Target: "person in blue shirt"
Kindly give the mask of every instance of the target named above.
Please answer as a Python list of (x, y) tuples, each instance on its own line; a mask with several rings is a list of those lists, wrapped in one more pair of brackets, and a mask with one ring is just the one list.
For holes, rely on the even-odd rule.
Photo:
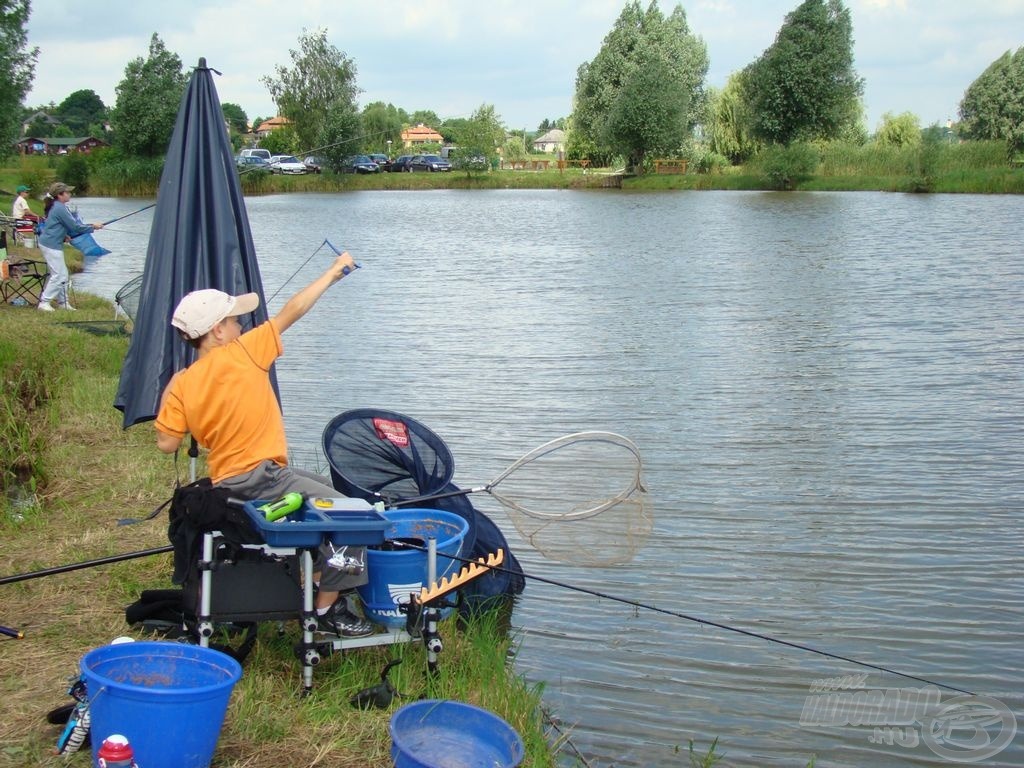
[(55, 182), (49, 188), (44, 206), (45, 220), (39, 239), (39, 245), (49, 269), (49, 277), (40, 298), (37, 309), (49, 312), (54, 311), (53, 302), (56, 298), (61, 309), (74, 310), (67, 299), (67, 290), (69, 274), (64, 255), (63, 246), (65, 239), (103, 228), (101, 224), (80, 224), (66, 207), (74, 188), (62, 182)]

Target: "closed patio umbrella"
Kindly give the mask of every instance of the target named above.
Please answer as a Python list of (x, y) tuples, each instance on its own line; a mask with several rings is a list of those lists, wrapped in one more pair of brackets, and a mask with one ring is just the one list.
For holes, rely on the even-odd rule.
[(231, 145), (210, 68), (200, 59), (181, 101), (158, 190), (157, 199), (131, 341), (123, 366), (114, 406), (123, 412), (123, 428), (156, 418), (162, 391), (173, 374), (193, 362), (194, 352), (169, 324), (174, 309), (182, 296), (196, 289), (215, 288), (233, 295), (254, 291), (261, 299), (257, 311), (238, 318), (245, 331), (267, 319), (263, 287)]

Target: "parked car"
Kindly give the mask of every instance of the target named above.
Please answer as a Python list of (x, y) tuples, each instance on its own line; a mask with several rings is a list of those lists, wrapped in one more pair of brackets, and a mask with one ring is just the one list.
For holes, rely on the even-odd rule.
[(297, 175), (306, 173), (307, 169), (306, 165), (298, 160), (295, 156), (289, 155), (276, 155), (271, 158), (269, 163), (271, 171), (275, 173)]
[(368, 156), (371, 161), (375, 163), (383, 170), (390, 161), (386, 154), (369, 154)]
[(375, 163), (366, 155), (355, 155), (344, 160), (341, 167), (341, 172), (346, 173), (354, 173), (363, 174), (376, 173), (380, 171), (380, 167)]
[(314, 173), (321, 173), (324, 163), (323, 158), (316, 156), (308, 156), (303, 159), (303, 162), (309, 172)]
[(404, 155), (396, 158), (386, 165), (383, 169), (389, 172), (411, 172), (409, 165), (414, 157), (410, 155)]
[(236, 165), (239, 170), (251, 171), (258, 170), (269, 170), (269, 163), (264, 158), (257, 156), (239, 156), (235, 158)]
[(248, 148), (246, 149), (242, 149), (239, 154), (240, 157), (261, 157), (269, 163), (273, 153), (266, 149), (254, 148)]
[(437, 155), (420, 155), (414, 157), (410, 163), (410, 170), (414, 171), (445, 172), (451, 170), (451, 164), (446, 160)]

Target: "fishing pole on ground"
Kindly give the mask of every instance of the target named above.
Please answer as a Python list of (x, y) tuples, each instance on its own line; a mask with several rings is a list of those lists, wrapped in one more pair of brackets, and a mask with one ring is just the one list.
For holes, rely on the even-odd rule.
[(139, 558), (157, 554), (172, 552), (174, 547), (168, 544), (167, 546), (110, 556), (23, 573), (0, 577), (0, 585), (10, 584), (46, 576), (70, 572), (87, 568)]

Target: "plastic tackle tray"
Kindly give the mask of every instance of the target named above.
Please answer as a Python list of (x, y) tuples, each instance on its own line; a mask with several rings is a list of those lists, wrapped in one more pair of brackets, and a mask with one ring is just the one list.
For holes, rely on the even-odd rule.
[(267, 500), (257, 500), (246, 502), (244, 507), (251, 520), (268, 545), (282, 547), (317, 547), (326, 539), (337, 545), (371, 545), (383, 543), (385, 531), (389, 524), (388, 520), (367, 502), (360, 498), (308, 498), (298, 510), (273, 522), (268, 522), (259, 509)]

